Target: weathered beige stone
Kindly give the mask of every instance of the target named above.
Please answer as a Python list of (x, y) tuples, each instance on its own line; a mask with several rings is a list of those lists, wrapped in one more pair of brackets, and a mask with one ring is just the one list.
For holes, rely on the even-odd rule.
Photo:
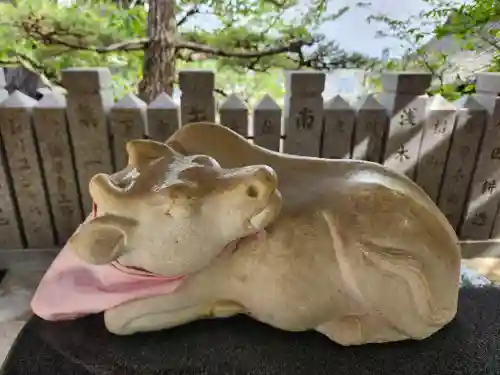
[(161, 93), (155, 100), (150, 103), (147, 109), (147, 134), (150, 139), (161, 141), (165, 140), (175, 132), (180, 126), (180, 116), (179, 107), (167, 93)]
[(454, 129), (455, 123), (456, 110), (455, 106), (440, 95), (434, 95), (427, 103), (425, 120), (424, 121), (422, 138), (416, 170), (416, 181), (424, 190), (435, 203), (437, 201), (447, 160), (451, 137)]
[(108, 68), (101, 67), (91, 68), (82, 68), (67, 68), (62, 71), (62, 84), (65, 89), (73, 93), (86, 94), (98, 94), (103, 90), (110, 89), (112, 84), (112, 77)]
[(285, 113), (285, 131), (284, 152), (291, 154), (307, 156), (320, 156), (321, 141), (321, 135), (323, 123), (323, 101), (322, 94), (325, 84), (325, 73), (309, 71), (295, 71), (286, 73), (286, 93), (284, 113)]
[(425, 72), (385, 72), (382, 77), (382, 87), (384, 92), (389, 93), (396, 93), (416, 96), (424, 94), (431, 84), (432, 75)]
[(7, 161), (0, 152), (0, 249), (19, 249), (23, 247), (23, 243), (17, 222), (18, 218), (16, 212), (14, 204), (14, 198), (11, 194), (10, 186), (11, 182), (8, 178), (7, 171), (8, 166)]
[(34, 128), (36, 133), (41, 159), (47, 186), (47, 193), (54, 218), (54, 222), (58, 244), (64, 244), (80, 224), (83, 218), (77, 186), (78, 184), (74, 167), (69, 135), (67, 131), (66, 101), (64, 96), (48, 92), (37, 104), (34, 109), (33, 116)]
[[(105, 312), (105, 324), (111, 332), (122, 334), (163, 329), (206, 317), (223, 317), (243, 313), (280, 329), (298, 331), (315, 329), (341, 345), (351, 345), (426, 338), (451, 321), (456, 314), (460, 265), (460, 248), (454, 231), (437, 207), (419, 187), (404, 176), (378, 164), (352, 160), (332, 160), (292, 156), (261, 149), (225, 127), (205, 122), (182, 127), (165, 144), (144, 140), (132, 141), (127, 147), (130, 159), (128, 168), (114, 175), (98, 174), (91, 179), (90, 193), (103, 214), (86, 222), (67, 244), (82, 259), (95, 265), (117, 261), (122, 265), (137, 267), (165, 276), (188, 275), (184, 283), (175, 293), (128, 302)], [(129, 173), (139, 168), (142, 173)]]
[(500, 86), (500, 74), (497, 72), (480, 72), (476, 74), (476, 92), (479, 94), (485, 94), (493, 96), (496, 96), (500, 94), (499, 90)]
[(322, 153), (321, 157), (328, 158), (350, 158), (352, 154), (352, 143), (356, 116), (355, 112), (348, 102), (343, 99), (339, 94), (324, 103), (324, 131), (322, 143)]
[[(488, 115), (474, 173), (470, 187), (470, 191), (464, 212), (464, 220), (462, 225), (459, 229), (460, 236), (465, 239), (478, 240), (500, 237), (500, 220), (496, 220), (500, 198), (500, 191), (498, 187), (500, 180), (500, 99), (497, 95), (500, 90), (500, 81), (490, 76), (490, 82), (485, 88), (481, 83), (477, 87), (478, 92), (474, 97), (486, 110)], [(496, 93), (493, 83), (499, 84)]]
[(207, 70), (181, 70), (179, 73), (179, 86), (182, 93), (181, 100), (181, 113), (182, 125), (194, 122), (207, 121), (215, 121), (216, 110), (215, 109), (216, 105), (214, 96), (215, 82), (215, 75), (213, 71)]
[(113, 149), (115, 165), (117, 169), (122, 169), (127, 165), (128, 157), (125, 151), (125, 144), (129, 141), (133, 139), (143, 138), (147, 131), (147, 104), (139, 98), (132, 94), (127, 94), (116, 103), (111, 109), (109, 115), (110, 125), (113, 136)]
[(383, 163), (383, 151), (385, 144), (388, 130), (389, 120), (385, 108), (378, 102), (374, 96), (370, 94), (360, 100), (354, 105), (357, 110), (353, 152), (352, 159), (364, 160)]
[(481, 138), (487, 121), (487, 113), (485, 108), (476, 101), (473, 96), (464, 96), (453, 104), (457, 107), (456, 118), (456, 123), (453, 138), (445, 171), (442, 186), (439, 197), (438, 206), (445, 215), (453, 227), (457, 230), (461, 221), (474, 166), (475, 166)]
[(282, 119), (282, 111), (280, 107), (270, 96), (266, 94), (263, 97), (255, 107), (253, 113), (253, 136), (255, 144), (274, 151), (280, 151), (280, 143)]
[(113, 171), (107, 114), (114, 102), (112, 93), (110, 89), (111, 77), (109, 70), (105, 68), (90, 68), (88, 69), (66, 69), (62, 71), (62, 81), (64, 86), (68, 91), (66, 96), (67, 102), (67, 113), (71, 138), (74, 150), (75, 162), (79, 184), (82, 194), (81, 199), (84, 213), (90, 212), (92, 203), (88, 191), (88, 182), (93, 175), (102, 172), (109, 172)]
[[(8, 177), (8, 162), (4, 157), (3, 152), (0, 152), (0, 249), (15, 249), (22, 248), (23, 244), (17, 221), (14, 198), (11, 194), (11, 181)], [(5, 79), (3, 69), (0, 69), (0, 103), (4, 101), (8, 96), (8, 92), (4, 89), (5, 83)], [(0, 136), (0, 148), (5, 147), (4, 145), (5, 141)], [(0, 124), (0, 134), (2, 131), (2, 127)]]
[(244, 102), (235, 94), (231, 94), (224, 102), (219, 109), (220, 119), (220, 123), (246, 138), (249, 136), (248, 121), (249, 114), (248, 113), (248, 109)]
[(0, 129), (14, 188), (14, 194), (19, 210), (21, 227), (24, 233), (28, 248), (51, 248), (55, 242), (49, 209), (44, 190), (44, 182), (38, 155), (36, 140), (32, 128), (32, 110), (35, 105), (36, 101), (16, 90), (0, 105)]
[(395, 171), (405, 174), (413, 180), (416, 176), (416, 169), (421, 143), (425, 112), (428, 97), (425, 93), (425, 89), (430, 85), (431, 75), (427, 73), (384, 73), (383, 78), (384, 91), (376, 98), (387, 109), (390, 120), (387, 142), (385, 147), (384, 164)]

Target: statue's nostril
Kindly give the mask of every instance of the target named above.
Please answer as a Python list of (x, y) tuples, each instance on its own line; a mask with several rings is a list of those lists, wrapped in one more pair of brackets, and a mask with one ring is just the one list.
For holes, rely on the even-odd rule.
[(259, 194), (257, 187), (254, 185), (249, 185), (246, 190), (246, 193), (248, 197), (253, 198), (257, 198)]

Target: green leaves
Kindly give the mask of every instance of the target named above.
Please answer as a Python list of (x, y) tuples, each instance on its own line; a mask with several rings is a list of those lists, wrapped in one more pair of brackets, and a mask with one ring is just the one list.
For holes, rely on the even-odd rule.
[[(251, 103), (261, 97), (264, 92), (272, 93), (277, 100), (283, 97), (283, 69), (296, 69), (300, 68), (328, 70), (341, 67), (357, 67), (372, 66), (373, 60), (359, 54), (348, 54), (332, 41), (317, 33), (318, 27), (325, 22), (337, 19), (349, 11), (349, 7), (335, 8), (326, 0), (178, 0), (176, 6), (179, 37), (184, 40), (226, 51), (259, 51), (288, 44), (298, 39), (310, 42), (311, 46), (300, 54), (296, 51), (249, 58), (235, 57), (220, 57), (215, 54), (194, 52), (188, 48), (178, 52), (178, 67), (189, 68), (194, 67), (217, 70), (217, 86), (220, 92), (236, 92)], [(137, 83), (141, 78), (143, 51), (109, 51), (106, 47), (146, 37), (148, 16), (145, 6), (130, 6), (134, 1), (96, 0), (79, 0), (75, 5), (68, 7), (58, 6), (54, 0), (18, 0), (15, 6), (0, 2), (0, 65), (20, 65), (41, 75), (44, 80), (58, 83), (61, 69), (82, 66), (105, 66), (111, 69), (114, 79), (113, 89), (118, 97), (127, 92), (136, 92)], [(199, 20), (208, 18), (213, 21), (208, 24)], [(355, 6), (367, 6), (362, 2)]]
[[(70, 7), (59, 7), (56, 2), (47, 0), (19, 0), (16, 7), (4, 3), (0, 3), (0, 64), (5, 65), (20, 65), (41, 75), (44, 80), (58, 83), (61, 69), (70, 67), (87, 66), (108, 66), (114, 71), (118, 90), (136, 83), (138, 70), (142, 64), (142, 57), (140, 53), (122, 53), (98, 54), (91, 50), (95, 46), (103, 46), (129, 39), (144, 36), (147, 15), (144, 9), (139, 8), (130, 10), (120, 9), (112, 4), (101, 4), (93, 2), (86, 2)], [(80, 49), (71, 47), (80, 45)], [(133, 72), (134, 78), (129, 72)]]
[[(492, 71), (500, 71), (500, 2), (496, 0), (475, 0), (466, 4), (453, 0), (423, 0), (431, 9), (412, 16), (405, 20), (393, 19), (385, 15), (377, 15), (369, 17), (370, 22), (379, 22), (383, 27), (379, 34), (383, 37), (397, 37), (408, 50), (407, 58), (392, 61), (387, 64), (386, 69), (391, 70), (424, 70), (433, 74), (435, 87), (431, 90), (431, 94), (439, 93), (451, 101), (463, 95), (475, 92), (475, 85), (460, 82), (446, 83), (445, 76), (459, 68), (460, 61), (452, 63), (453, 55), (461, 51), (453, 50), (453, 38), (462, 51), (473, 51), (478, 54), (485, 50), (495, 50), (494, 56), (488, 69)], [(447, 43), (450, 47), (451, 56), (437, 51), (433, 45), (425, 45), (432, 38), (436, 39), (449, 38)]]
[(447, 36), (451, 36), (459, 40), (466, 40), (465, 49), (472, 50), (479, 46), (489, 46), (498, 50), (500, 49), (499, 36), (500, 28), (499, 24), (494, 22), (500, 21), (500, 2), (497, 0), (475, 0), (474, 2), (460, 5), (453, 9), (449, 10), (447, 22), (444, 23), (436, 28), (435, 32), (436, 38), (442, 38)]

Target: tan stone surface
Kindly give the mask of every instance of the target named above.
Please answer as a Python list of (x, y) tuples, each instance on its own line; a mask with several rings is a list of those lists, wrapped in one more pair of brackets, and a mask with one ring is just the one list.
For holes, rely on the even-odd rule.
[(448, 219), (452, 226), (457, 230), (463, 214), (464, 205), (467, 199), (468, 187), (473, 174), (473, 170), (476, 163), (476, 158), (480, 145), (480, 140), (486, 123), (487, 115), (486, 109), (478, 103), (476, 99), (472, 96), (464, 96), (454, 104), (457, 108), (456, 120), (452, 143), (450, 147), (448, 159), (444, 173), (442, 187), (439, 197), (438, 206)]
[(255, 144), (274, 151), (280, 151), (280, 143), (282, 119), (282, 112), (279, 106), (270, 96), (266, 94), (255, 107), (253, 113), (253, 135)]
[(127, 157), (124, 146), (129, 140), (141, 138), (147, 133), (147, 104), (139, 98), (133, 94), (127, 94), (112, 106), (109, 115), (110, 127), (113, 134), (113, 149), (115, 165), (117, 170), (124, 168), (127, 164)]
[[(83, 217), (80, 204), (80, 198), (77, 187), (78, 183), (72, 159), (72, 153), (69, 135), (67, 130), (66, 103), (65, 97), (51, 92), (46, 95), (39, 101), (34, 109), (33, 118), (34, 127), (37, 138), (49, 201), (54, 219), (57, 241), (59, 245), (64, 244), (81, 222)], [(50, 225), (46, 221), (46, 226)]]
[[(147, 134), (150, 139), (161, 141), (172, 135), (180, 126), (181, 122), (179, 107), (167, 93), (161, 93), (148, 105), (147, 112)], [(125, 145), (121, 145), (122, 149)]]
[(226, 126), (242, 136), (246, 138), (248, 137), (248, 109), (244, 102), (235, 94), (231, 94), (222, 104), (219, 109), (220, 119), (220, 123)]
[(356, 117), (356, 113), (349, 103), (344, 100), (340, 95), (336, 95), (324, 104), (324, 131), (321, 157), (326, 158), (351, 158), (352, 148), (352, 142)]
[(81, 194), (81, 198), (84, 214), (90, 212), (92, 203), (88, 194), (88, 182), (93, 175), (100, 172), (112, 172), (112, 155), (110, 145), (107, 114), (114, 102), (113, 94), (110, 88), (111, 76), (109, 69), (105, 68), (92, 69), (76, 68), (74, 69), (63, 69), (62, 74), (62, 81), (64, 86), (68, 91), (66, 96), (67, 102), (67, 115), (70, 133), (74, 149), (75, 163)]
[(50, 255), (48, 259), (33, 261), (25, 259), (11, 262), (9, 265), (9, 270), (7, 274), (0, 285), (0, 367), (3, 362), (7, 354), (17, 335), (26, 322), (32, 315), (30, 307), (30, 302), (33, 294), (41, 278), (48, 267)]
[(20, 330), (21, 330), (25, 323), (20, 321), (0, 323), (0, 367), (4, 361), (12, 345)]
[(462, 252), (465, 264), (472, 269), (496, 283), (500, 283), (500, 240), (487, 240), (485, 241), (464, 241), (462, 244)]
[(323, 106), (324, 106), (322, 94), (325, 86), (325, 76), (323, 72), (303, 71), (292, 71), (286, 73), (286, 92), (284, 118), (285, 131), (286, 137), (284, 141), (284, 152), (291, 154), (307, 156), (320, 156), (322, 127), (323, 121)]
[[(500, 74), (496, 73), (497, 79), (494, 79), (495, 74), (489, 74), (490, 80), (485, 86), (484, 75), (479, 75), (475, 98), (486, 110), (488, 114), (480, 149), (477, 156), (477, 163), (475, 167), (470, 188), (469, 198), (465, 206), (463, 223), (459, 231), (461, 238), (465, 239), (478, 240), (488, 238), (497, 238), (500, 233), (500, 228), (496, 227), (496, 222), (500, 223), (500, 219), (496, 221), (497, 207), (500, 201), (498, 186), (500, 179), (500, 126), (500, 101), (496, 94), (500, 91)], [(492, 90), (495, 85), (499, 85), (496, 92), (492, 94)]]
[(181, 112), (182, 126), (192, 122), (205, 121), (215, 121), (216, 117), (216, 102), (214, 97), (215, 81), (215, 75), (213, 71), (207, 70), (181, 70), (179, 73), (179, 86), (182, 93), (181, 100)]
[(55, 241), (51, 224), (48, 203), (45, 195), (42, 172), (38, 157), (36, 139), (32, 130), (33, 123), (32, 110), (37, 101), (16, 90), (0, 106), (0, 134), (4, 143), (7, 161), (10, 168), (14, 193), (22, 223), (22, 227), (26, 240), (25, 246), (32, 248), (41, 248), (53, 246)]
[(371, 93), (358, 101), (354, 106), (357, 110), (356, 117), (356, 124), (354, 138), (353, 152), (352, 159), (364, 160), (382, 163), (383, 151), (388, 130), (389, 120), (385, 109), (375, 98)]
[(215, 124), (202, 123), (183, 126), (166, 144), (147, 140), (128, 142), (129, 167), (114, 175), (98, 174), (90, 181), (90, 193), (101, 214), (85, 223), (67, 244), (82, 259), (92, 264), (105, 264), (115, 262), (165, 276), (188, 275), (180, 289), (173, 293), (128, 302), (105, 311), (105, 322), (110, 331), (123, 334), (167, 328), (205, 317), (223, 317), (244, 313), (272, 326), (289, 331), (317, 330), (340, 344), (349, 345), (426, 338), (450, 321), (456, 315), (460, 266), (460, 250), (455, 232), (433, 202), (409, 179), (381, 165), (362, 161), (307, 158), (276, 153), (251, 144), (231, 130)]
[(486, 258), (478, 258), (468, 259), (464, 260), (464, 264), (475, 271), (484, 276), (488, 278), (492, 282), (500, 284), (500, 258), (496, 257), (490, 257)]
[(426, 109), (426, 114), (423, 127), (423, 131), (416, 172), (416, 181), (424, 190), (434, 202), (437, 202), (441, 186), (442, 177), (446, 167), (450, 142), (455, 125), (456, 109), (453, 105), (440, 95), (435, 95), (429, 99)]

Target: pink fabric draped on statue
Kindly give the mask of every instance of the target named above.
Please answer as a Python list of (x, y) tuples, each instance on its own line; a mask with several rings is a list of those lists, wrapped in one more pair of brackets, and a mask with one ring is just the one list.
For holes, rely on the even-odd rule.
[[(101, 312), (132, 300), (172, 293), (181, 285), (185, 277), (165, 277), (147, 272), (125, 267), (115, 262), (104, 265), (91, 265), (79, 259), (71, 250), (67, 244), (60, 252), (43, 277), (31, 302), (31, 307), (34, 314), (46, 320), (69, 320)], [(87, 220), (97, 217), (97, 206), (93, 203), (91, 216)]]
[(31, 305), (34, 314), (46, 320), (69, 320), (101, 312), (132, 300), (159, 295), (173, 293), (182, 283), (185, 277), (165, 277), (124, 267), (115, 263), (103, 265), (90, 265), (80, 260), (66, 245), (56, 258), (42, 279), (32, 300)]
[[(104, 265), (91, 265), (79, 259), (71, 250), (67, 244), (60, 252), (43, 277), (31, 302), (31, 307), (35, 315), (47, 320), (69, 320), (101, 312), (133, 300), (172, 293), (181, 285), (186, 276), (167, 277), (122, 266), (115, 262)], [(222, 250), (221, 254), (231, 253), (236, 249), (238, 240), (229, 244)], [(97, 217), (97, 208), (94, 203), (91, 217)], [(265, 231), (257, 233), (257, 237), (265, 236)]]

